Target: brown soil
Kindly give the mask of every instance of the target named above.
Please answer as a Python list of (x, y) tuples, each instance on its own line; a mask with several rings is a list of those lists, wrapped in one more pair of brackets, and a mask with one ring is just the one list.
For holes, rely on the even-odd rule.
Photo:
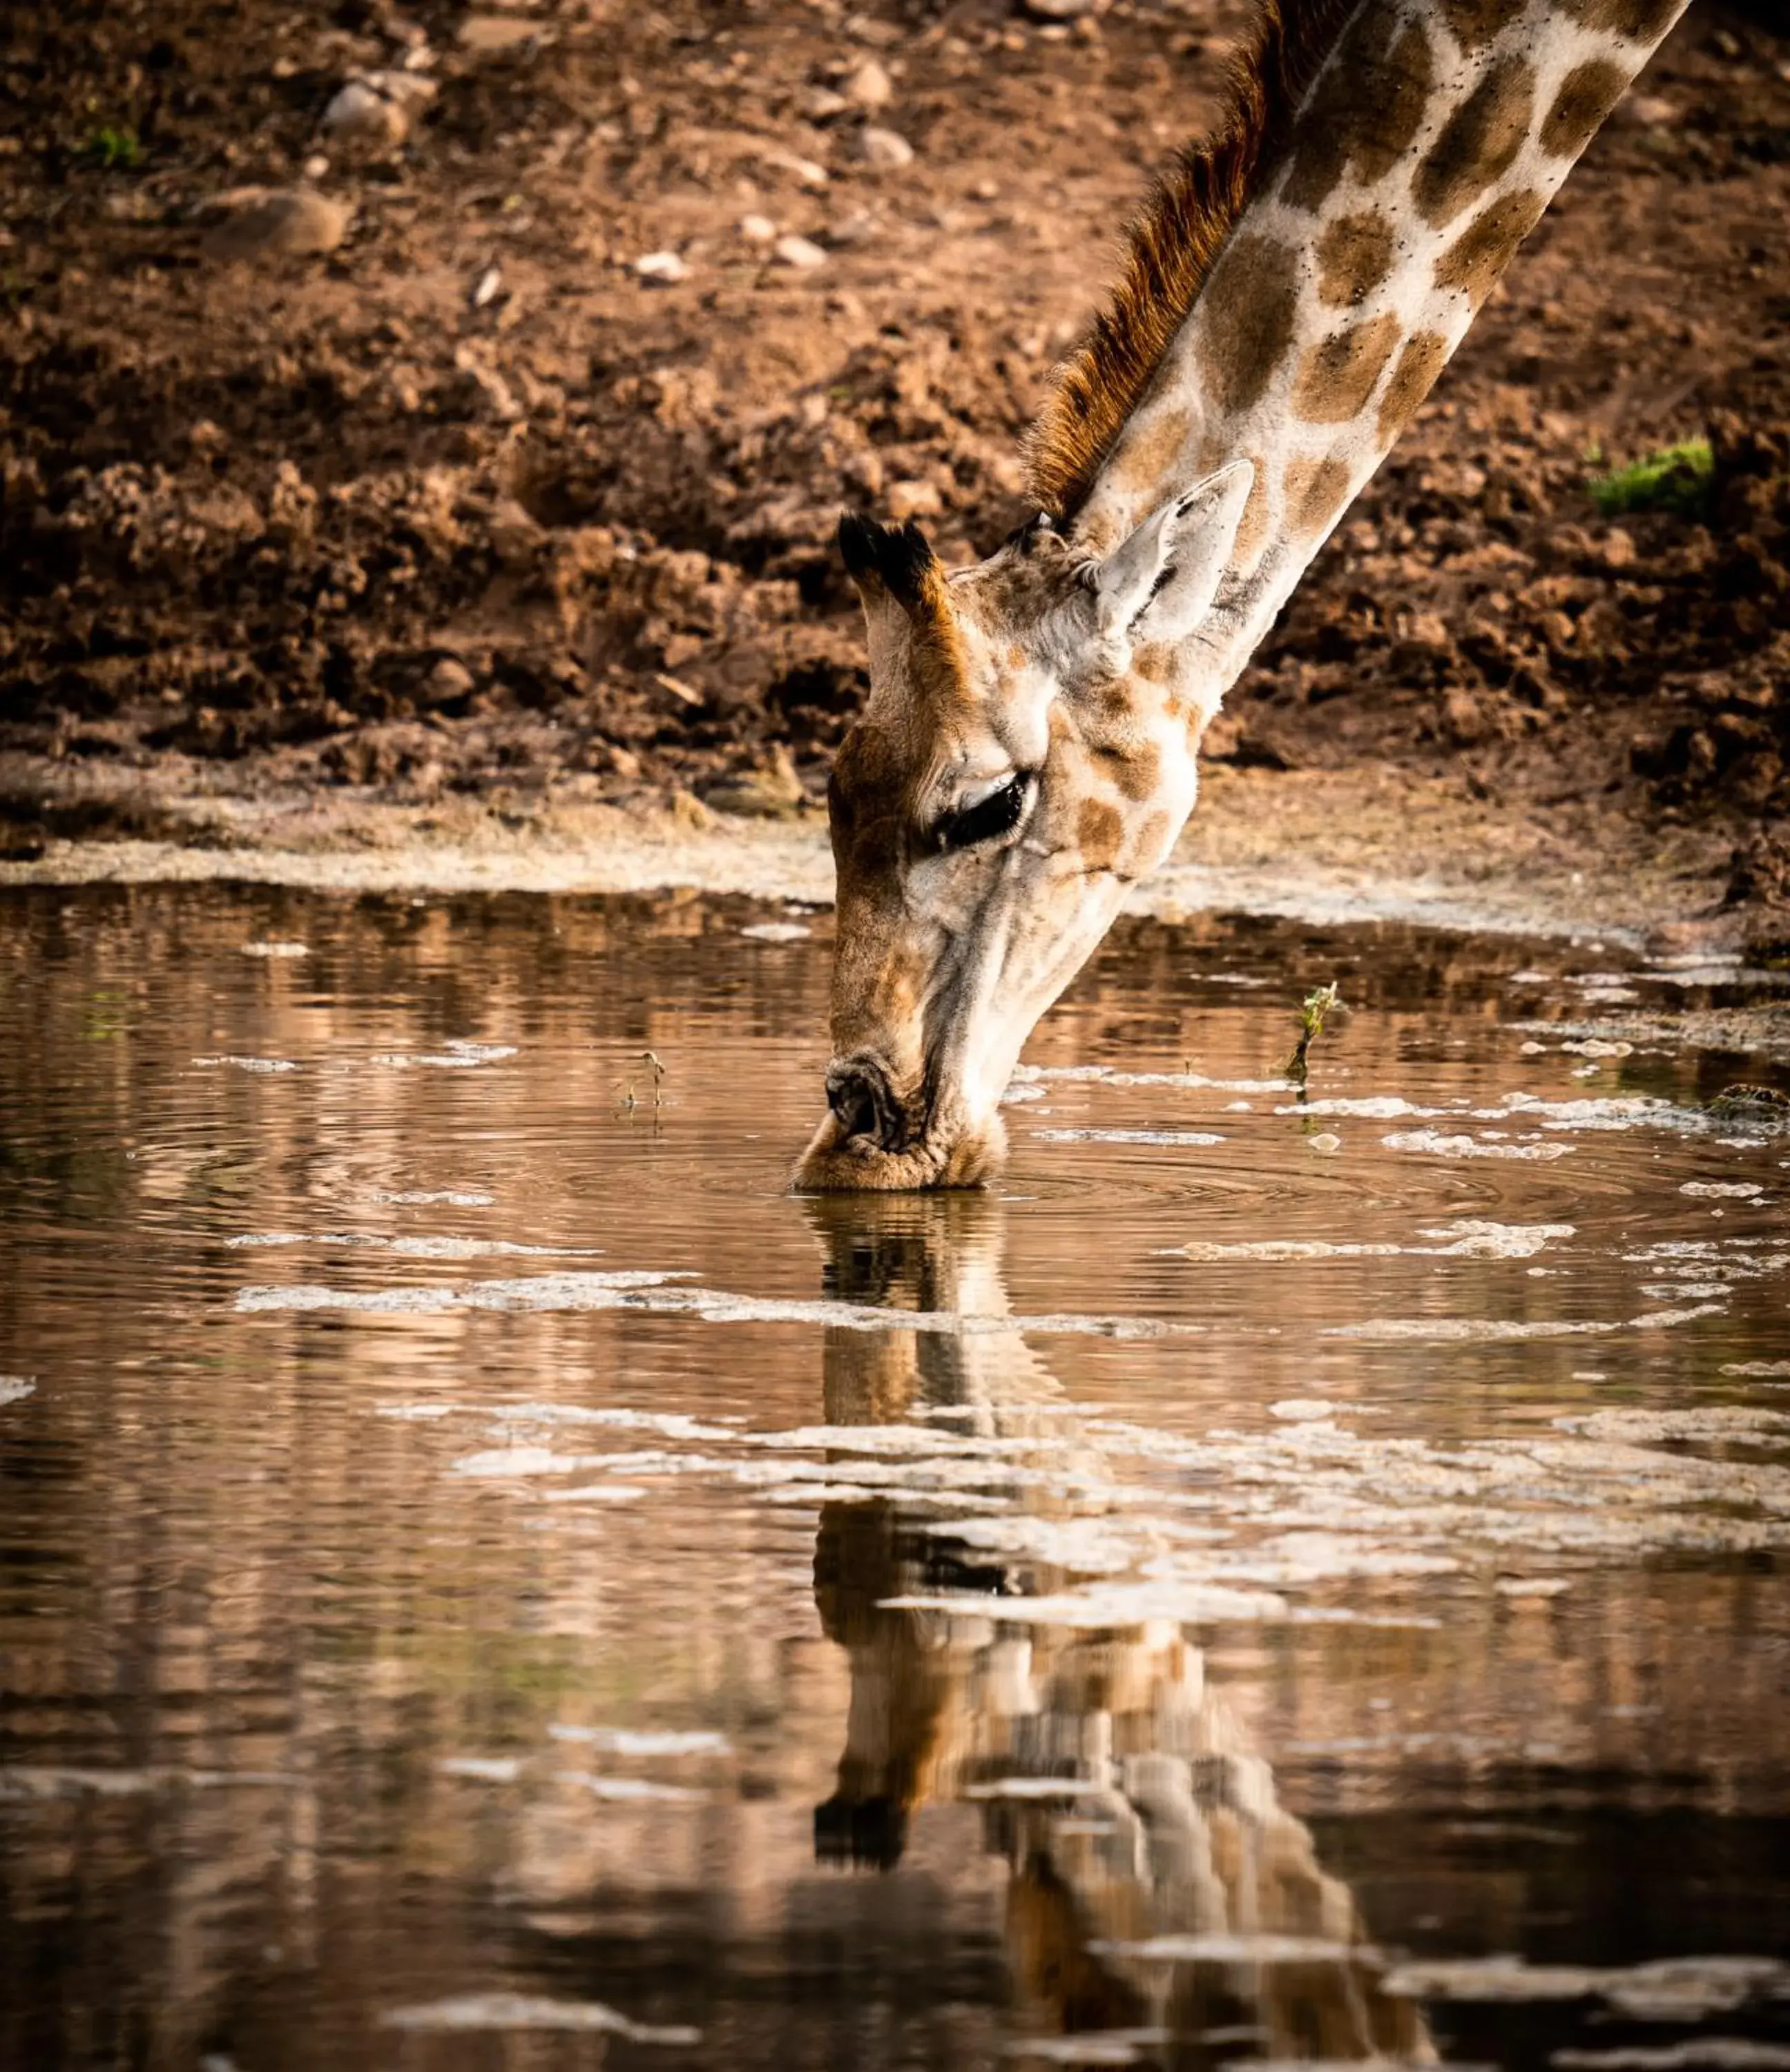
[[(346, 0), (330, 13), (211, 0), (12, 0), (0, 27), (0, 787), (17, 848), (141, 772), (148, 791), (362, 787), (413, 806), (457, 791), (515, 805), (646, 799), (765, 769), (783, 743), (810, 797), (864, 680), (856, 610), (831, 542), (842, 502), (922, 515), (949, 558), (986, 549), (1023, 515), (1014, 442), (1106, 274), (1109, 245), (1148, 167), (1208, 110), (1242, 0), (1115, 0), (1066, 27), (1002, 1), (544, 1), (531, 10)], [(1531, 814), (1587, 808), (1651, 841), (1675, 822), (1735, 845), (1734, 897), (1763, 909), (1787, 900), (1778, 823), (1790, 799), (1790, 50), (1774, 0), (1699, 0), (1521, 257), (1431, 401), (1324, 554), (1213, 734), (1219, 761), (1328, 771), (1386, 760)], [(354, 211), (347, 240), (329, 254), (243, 259), (215, 217), (226, 191), (309, 183)], [(1702, 508), (1603, 518), (1586, 491), (1589, 449), (1620, 462), (1699, 433), (1714, 443), (1716, 477)], [(410, 59), (438, 88), (404, 142), (357, 151), (320, 138), (321, 114), (344, 79)], [(741, 231), (754, 216), (821, 249), (820, 264), (790, 265)], [(865, 120), (913, 145), (907, 166), (866, 162)], [(892, 98), (868, 118), (850, 97), (867, 60), (884, 68)], [(671, 250), (686, 278), (651, 286), (634, 262)], [(776, 806), (776, 775), (731, 803)]]

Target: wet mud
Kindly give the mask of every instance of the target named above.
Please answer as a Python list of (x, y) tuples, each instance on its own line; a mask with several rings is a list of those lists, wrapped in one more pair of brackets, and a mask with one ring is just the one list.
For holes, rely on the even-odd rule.
[[(830, 541), (842, 504), (922, 519), (950, 559), (987, 549), (1024, 512), (1014, 442), (1097, 294), (1105, 253), (1149, 170), (1205, 117), (1244, 10), (1221, 0), (1121, 0), (1066, 18), (1008, 6), (611, 9), (567, 3), (469, 15), (437, 0), (304, 17), (251, 7), (223, 38), (187, 0), (144, 18), (84, 0), (10, 7), (0, 29), (6, 241), (0, 248), (0, 791), (14, 850), (88, 832), (192, 838), (195, 796), (248, 804), (286, 795), (450, 812), (466, 800), (531, 826), (563, 808), (692, 797), (776, 816), (811, 804), (864, 681), (856, 611)], [(1580, 166), (1412, 429), (1319, 561), (1208, 743), (1221, 767), (1328, 773), (1386, 760), (1504, 813), (1540, 816), (1599, 862), (1698, 829), (1764, 942), (1785, 937), (1786, 603), (1790, 389), (1780, 246), (1790, 196), (1788, 49), (1773, 9), (1701, 0)], [(343, 217), (333, 249), (282, 255), (219, 233), (224, 204), (249, 187), (311, 189)], [(1714, 471), (1683, 508), (1600, 515), (1588, 475), (1706, 434)], [(398, 137), (354, 141), (324, 118), (354, 77), (422, 81)]]

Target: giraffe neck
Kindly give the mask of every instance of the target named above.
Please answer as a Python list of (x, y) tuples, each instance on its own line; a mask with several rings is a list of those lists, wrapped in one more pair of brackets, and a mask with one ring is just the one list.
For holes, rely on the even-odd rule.
[(1237, 677), (1307, 566), (1420, 404), (1516, 250), (1620, 95), (1684, 10), (1689, 0), (1359, 0), (1293, 117), (1284, 147), (1258, 170), (1212, 269), (1090, 487), (1075, 529), (1091, 552), (1104, 552), (1173, 493), (1240, 456), (1254, 463), (1255, 483), (1213, 614), (1188, 661), (1213, 705)]

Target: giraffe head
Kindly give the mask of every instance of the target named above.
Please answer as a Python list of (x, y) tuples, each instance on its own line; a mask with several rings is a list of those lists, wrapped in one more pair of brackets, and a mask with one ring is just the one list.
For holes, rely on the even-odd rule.
[(827, 1114), (798, 1169), (798, 1184), (821, 1190), (973, 1186), (997, 1171), (1005, 1145), (997, 1106), (1026, 1038), (1111, 924), (1127, 884), (1160, 862), (1193, 804), (1197, 741), (1223, 686), (1217, 668), (1202, 668), (1202, 635), (1250, 494), (1253, 471), (1243, 461), (1167, 500), (1104, 557), (1091, 557), (1040, 518), (979, 565), (947, 574), (915, 525), (891, 529), (856, 516), (841, 521), (840, 545), (866, 613), (871, 690), (836, 758), (828, 799), (838, 894)]

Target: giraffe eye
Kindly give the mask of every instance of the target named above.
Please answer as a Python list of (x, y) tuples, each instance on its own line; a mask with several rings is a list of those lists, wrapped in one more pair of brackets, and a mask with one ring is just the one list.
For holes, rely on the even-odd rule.
[(1029, 773), (1020, 772), (973, 806), (948, 815), (938, 824), (934, 832), (935, 844), (941, 851), (963, 849), (990, 842), (1011, 832), (1022, 816), (1030, 796), (1033, 780)]

